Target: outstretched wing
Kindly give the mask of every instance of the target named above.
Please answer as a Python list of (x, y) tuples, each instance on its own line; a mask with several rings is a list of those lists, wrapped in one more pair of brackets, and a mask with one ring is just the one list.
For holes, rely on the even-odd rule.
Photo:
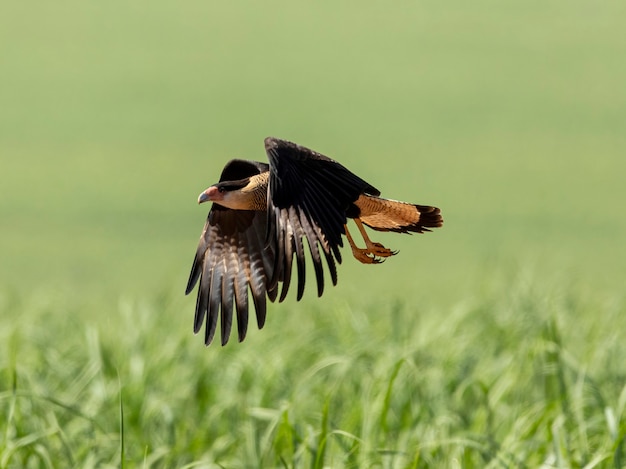
[[(273, 277), (274, 257), (274, 247), (266, 243), (267, 223), (267, 214), (263, 211), (232, 210), (213, 203), (199, 242), (185, 294), (190, 293), (199, 279), (199, 284), (194, 323), (194, 332), (199, 332), (206, 318), (205, 344), (209, 345), (214, 337), (220, 312), (221, 310), (221, 345), (227, 344), (230, 335), (233, 319), (233, 313), (236, 312), (239, 342), (245, 338), (248, 322), (248, 289), (251, 292), (256, 312), (258, 327), (263, 328), (266, 315), (266, 295), (273, 301), (277, 294), (277, 286), (269, 287), (269, 280)], [(267, 170), (266, 164), (241, 160), (233, 160), (227, 164), (223, 171), (220, 181), (244, 178)]]
[(273, 288), (277, 287), (278, 282), (282, 282), (280, 301), (284, 299), (289, 289), (294, 255), (298, 273), (298, 301), (303, 296), (305, 281), (305, 249), (302, 239), (306, 239), (316, 275), (318, 296), (322, 295), (324, 287), (322, 254), (326, 260), (334, 286), (338, 280), (335, 262), (341, 263), (340, 247), (348, 212), (361, 193), (379, 195), (379, 191), (332, 159), (294, 143), (269, 137), (264, 142), (270, 165), (268, 208), (268, 241), (275, 246), (274, 274), (270, 283)]

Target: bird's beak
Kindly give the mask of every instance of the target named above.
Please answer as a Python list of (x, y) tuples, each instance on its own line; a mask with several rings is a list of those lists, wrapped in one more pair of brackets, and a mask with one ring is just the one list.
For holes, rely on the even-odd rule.
[(200, 204), (202, 203), (210, 200), (209, 196), (206, 191), (205, 191), (201, 193), (198, 198), (198, 204)]
[(214, 201), (219, 199), (218, 195), (220, 195), (219, 191), (215, 186), (211, 186), (200, 194), (198, 198), (198, 203), (200, 204), (209, 201)]

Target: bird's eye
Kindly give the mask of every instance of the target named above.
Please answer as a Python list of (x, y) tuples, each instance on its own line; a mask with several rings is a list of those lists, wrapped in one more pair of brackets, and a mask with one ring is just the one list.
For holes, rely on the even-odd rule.
[(220, 193), (224, 193), (225, 192), (225, 188), (223, 187), (219, 187), (218, 190)]

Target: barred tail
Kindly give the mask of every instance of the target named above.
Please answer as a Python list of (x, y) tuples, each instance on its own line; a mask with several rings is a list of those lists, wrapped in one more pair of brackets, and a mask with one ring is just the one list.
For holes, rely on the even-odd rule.
[(432, 206), (418, 205), (362, 194), (354, 204), (361, 210), (359, 217), (364, 224), (373, 229), (379, 231), (390, 231), (404, 233), (408, 233), (413, 232), (420, 233), (431, 231), (430, 228), (442, 227), (443, 219), (440, 213), (440, 209)]

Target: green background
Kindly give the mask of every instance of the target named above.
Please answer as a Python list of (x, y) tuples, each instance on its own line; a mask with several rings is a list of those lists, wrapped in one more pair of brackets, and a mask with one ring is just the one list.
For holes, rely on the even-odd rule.
[[(130, 350), (150, 356), (157, 348), (173, 368), (149, 360), (166, 383), (192, 364), (205, 363), (209, 371), (232, 366), (244, 367), (251, 356), (265, 357), (268, 341), (278, 347), (287, 340), (279, 356), (299, 353), (304, 361), (324, 360), (324, 345), (311, 351), (296, 340), (313, 334), (346, 336), (337, 348), (365, 347), (368, 340), (342, 311), (375, 321), (381, 351), (392, 341), (389, 325), (425, 321), (415, 328), (427, 335), (441, 327), (440, 344), (457, 344), (460, 331), (448, 323), (460, 309), (478, 310), (498, 322), (495, 304), (523, 296), (539, 322), (555, 319), (565, 333), (577, 331), (568, 346), (583, 368), (599, 365), (581, 350), (602, 348), (608, 333), (622, 331), (621, 314), (608, 314), (603, 304), (622, 312), (626, 257), (626, 44), (624, 3), (616, 1), (440, 2), (269, 2), (140, 1), (126, 2), (6, 2), (0, 9), (0, 293), (5, 416), (10, 428), (19, 427), (8, 410), (11, 386), (56, 397), (67, 377), (42, 373), (48, 360), (74, 358), (77, 373), (92, 341), (110, 349), (109, 367), (120, 375), (120, 387), (129, 386)], [(216, 181), (226, 160), (236, 157), (266, 161), (262, 139), (269, 135), (291, 140), (333, 157), (382, 191), (386, 197), (442, 207), (444, 228), (424, 235), (375, 234), (373, 239), (401, 252), (380, 266), (363, 266), (345, 253), (338, 286), (317, 299), (310, 285), (303, 301), (271, 306), (265, 331), (252, 326), (246, 343), (206, 349), (191, 330), (195, 298), (182, 295), (208, 206), (196, 206), (197, 194)], [(214, 459), (179, 436), (180, 448), (166, 450), (169, 465)], [(158, 445), (150, 437), (139, 437), (128, 423), (128, 459), (140, 464)], [(483, 339), (498, 333), (467, 313), (476, 339), (457, 346), (479, 356)], [(80, 408), (91, 420), (100, 411), (109, 435), (120, 430), (115, 404), (106, 411)], [(110, 437), (111, 453), (98, 454), (93, 461), (117, 461), (120, 437)], [(233, 443), (234, 464), (245, 465), (257, 457)], [(3, 464), (16, 464), (8, 449), (21, 433), (6, 432)], [(120, 397), (113, 370), (107, 392), (111, 403)], [(246, 425), (250, 408), (262, 404), (251, 399), (236, 416)], [(64, 397), (79, 406), (86, 385)], [(279, 407), (287, 397), (279, 392), (262, 407)], [(513, 305), (505, 317), (524, 318), (526, 308)], [(619, 365), (602, 375), (617, 387)], [(500, 370), (485, 351), (484, 373)], [(604, 349), (617, 363), (626, 358), (621, 349)], [(500, 347), (515, 349), (520, 345), (504, 337)], [(273, 372), (290, 374), (276, 362), (267, 364)], [(390, 352), (389, 371), (403, 355)], [(324, 400), (307, 403), (322, 414)], [(377, 458), (364, 451), (357, 465)], [(555, 299), (563, 308), (537, 307)], [(201, 420), (198, 408), (184, 421)], [(350, 464), (328, 455), (330, 465)], [(155, 343), (145, 344), (140, 337), (149, 333)], [(74, 448), (77, 466), (86, 461)], [(596, 324), (597, 336), (583, 331)], [(41, 443), (54, 456), (54, 444)]]

